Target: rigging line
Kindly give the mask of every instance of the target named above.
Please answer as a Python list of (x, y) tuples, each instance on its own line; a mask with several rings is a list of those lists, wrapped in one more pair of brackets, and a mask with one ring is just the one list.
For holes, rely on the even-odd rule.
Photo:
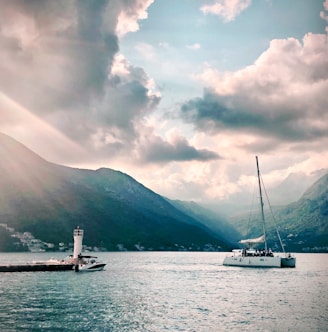
[(265, 249), (267, 252), (267, 246), (266, 231), (266, 227), (264, 213), (264, 206), (262, 194), (261, 181), (262, 177), (259, 168), (258, 157), (256, 156), (257, 173), (258, 179), (259, 192), (260, 196), (261, 213), (263, 230), (265, 245)]
[(284, 254), (285, 254), (285, 249), (282, 242), (278, 228), (275, 218), (274, 214), (273, 213), (272, 207), (267, 193), (266, 188), (263, 181), (262, 176), (261, 178), (261, 182), (263, 186), (265, 194), (268, 204), (269, 208), (272, 218), (275, 228), (280, 244)]

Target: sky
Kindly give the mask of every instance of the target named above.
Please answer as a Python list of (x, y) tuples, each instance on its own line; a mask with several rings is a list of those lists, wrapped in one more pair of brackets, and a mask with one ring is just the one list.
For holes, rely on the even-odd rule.
[(75, 167), (93, 169), (106, 167), (122, 171), (156, 192), (169, 198), (202, 202), (222, 201), (250, 186), (256, 175), (255, 155), (259, 156), (261, 170), (268, 186), (275, 186), (292, 173), (303, 172), (308, 175), (328, 166), (328, 0), (55, 0), (0, 0), (0, 131), (14, 138), (50, 162)]

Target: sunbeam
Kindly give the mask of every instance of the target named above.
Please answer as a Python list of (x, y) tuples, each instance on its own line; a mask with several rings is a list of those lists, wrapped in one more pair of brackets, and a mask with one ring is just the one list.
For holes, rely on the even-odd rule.
[(0, 116), (1, 120), (0, 125), (0, 131), (13, 137), (20, 141), (23, 141), (34, 151), (41, 154), (45, 158), (52, 156), (52, 161), (57, 162), (65, 158), (70, 157), (69, 160), (75, 159), (86, 158), (88, 154), (81, 146), (77, 144), (48, 123), (38, 117), (19, 103), (0, 91)]

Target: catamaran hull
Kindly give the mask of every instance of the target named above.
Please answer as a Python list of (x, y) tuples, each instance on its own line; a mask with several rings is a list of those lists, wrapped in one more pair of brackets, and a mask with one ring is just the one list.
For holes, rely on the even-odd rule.
[(284, 257), (286, 258), (281, 258), (281, 267), (286, 267), (295, 268), (296, 264), (296, 258), (294, 257)]
[(247, 257), (239, 256), (229, 256), (224, 259), (223, 264), (224, 265), (229, 266), (250, 267), (282, 267), (281, 264), (281, 257), (269, 257), (264, 256), (256, 257), (245, 256)]

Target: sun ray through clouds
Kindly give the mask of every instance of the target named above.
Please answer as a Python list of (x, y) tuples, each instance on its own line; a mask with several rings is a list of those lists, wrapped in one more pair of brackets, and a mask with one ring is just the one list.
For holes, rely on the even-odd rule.
[[(60, 159), (66, 155), (72, 155), (87, 157), (87, 153), (85, 149), (60, 132), (48, 123), (34, 114), (22, 105), (1, 91), (0, 92), (0, 116), (1, 120), (0, 125), (0, 131), (3, 133), (8, 134), (18, 140), (28, 142), (27, 144), (32, 150), (48, 159), (48, 156), (56, 156)], [(35, 137), (40, 137), (36, 141)], [(57, 160), (50, 160), (55, 162)]]

